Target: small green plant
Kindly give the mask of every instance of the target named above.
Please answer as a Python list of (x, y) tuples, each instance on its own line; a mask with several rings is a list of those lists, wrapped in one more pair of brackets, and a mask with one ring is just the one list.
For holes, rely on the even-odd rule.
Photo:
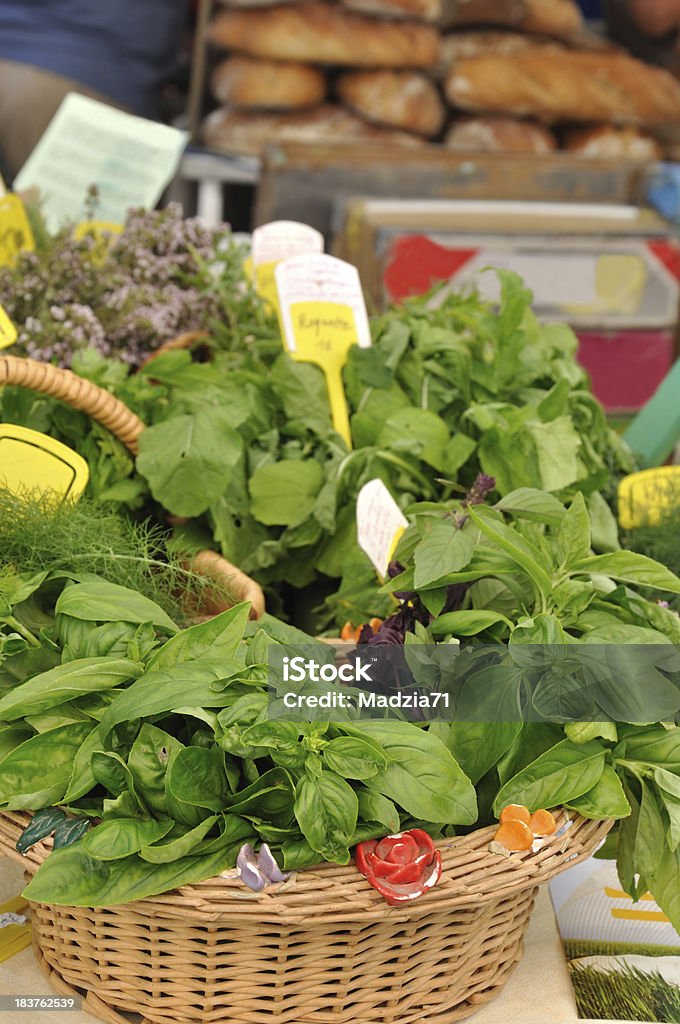
[(590, 967), (576, 967), (570, 970), (580, 1017), (597, 1020), (621, 1020), (653, 1022), (664, 1024), (678, 1024), (680, 1020), (680, 988), (668, 982), (659, 973), (647, 974), (633, 967), (627, 967), (623, 971), (607, 972)]

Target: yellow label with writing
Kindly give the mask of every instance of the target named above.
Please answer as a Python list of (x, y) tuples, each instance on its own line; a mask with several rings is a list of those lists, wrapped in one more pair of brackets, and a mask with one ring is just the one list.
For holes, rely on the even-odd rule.
[(295, 349), (290, 353), (296, 360), (313, 362), (320, 366), (325, 373), (334, 428), (345, 440), (351, 448), (351, 433), (348, 410), (342, 377), (342, 368), (346, 361), (349, 348), (358, 342), (354, 314), (350, 305), (328, 302), (308, 301), (290, 304), (290, 309)]
[(0, 198), (0, 266), (14, 267), (22, 250), (33, 251), (35, 247), (32, 231), (22, 200), (15, 194), (8, 194)]
[(275, 269), (277, 265), (277, 261), (272, 261), (259, 264), (254, 267), (255, 282), (255, 288), (259, 296), (275, 311), (278, 309), (278, 292), (275, 277)]
[(15, 326), (10, 319), (3, 307), (0, 304), (0, 349), (6, 348), (12, 345), (17, 340), (17, 331)]
[(290, 308), (295, 346), (298, 352), (305, 352), (307, 359), (312, 359), (322, 365), (327, 362), (344, 365), (349, 348), (357, 342), (354, 312), (349, 305), (327, 302), (312, 301), (293, 303)]

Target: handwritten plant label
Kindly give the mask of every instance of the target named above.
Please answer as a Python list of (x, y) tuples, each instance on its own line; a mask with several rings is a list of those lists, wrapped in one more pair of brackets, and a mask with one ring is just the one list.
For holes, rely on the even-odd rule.
[(35, 247), (33, 235), (23, 202), (17, 194), (8, 194), (0, 198), (0, 266), (13, 267), (17, 262), (20, 252), (24, 250), (33, 251)]
[(334, 428), (351, 448), (351, 433), (347, 405), (343, 387), (342, 372), (350, 346), (370, 347), (371, 341), (370, 329), (357, 268), (337, 258), (323, 254), (302, 254), (285, 260), (277, 265), (275, 271), (282, 336), (285, 345), (293, 358), (317, 364), (325, 373)]
[(386, 486), (380, 479), (374, 479), (362, 487), (357, 497), (356, 514), (359, 545), (368, 556), (381, 577), (385, 576), (400, 538), (409, 523)]
[(274, 221), (253, 230), (251, 256), (255, 286), (259, 295), (277, 309), (278, 296), (275, 277), (275, 269), (279, 262), (288, 258), (305, 253), (323, 253), (324, 245), (323, 235), (312, 227), (295, 221)]

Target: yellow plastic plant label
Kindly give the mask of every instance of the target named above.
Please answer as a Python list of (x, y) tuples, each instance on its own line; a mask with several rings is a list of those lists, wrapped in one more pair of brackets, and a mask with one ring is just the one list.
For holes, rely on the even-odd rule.
[(279, 316), (283, 342), (294, 359), (315, 363), (325, 374), (334, 428), (351, 448), (351, 434), (349, 416), (342, 378), (342, 372), (350, 346), (368, 347), (371, 343), (370, 329), (358, 274), (356, 268), (336, 258), (323, 254), (303, 254), (283, 261), (276, 266), (275, 275), (279, 300)]
[(273, 310), (277, 310), (278, 304), (278, 297), (275, 278), (275, 269), (277, 265), (276, 261), (258, 264), (253, 268), (255, 289), (259, 295)]
[(6, 348), (12, 345), (17, 340), (17, 331), (15, 326), (2, 306), (0, 304), (0, 349)]
[(368, 556), (381, 577), (385, 576), (400, 538), (408, 525), (408, 521), (385, 485), (380, 479), (374, 479), (362, 487), (357, 497), (356, 514), (358, 541), (359, 545)]
[(275, 269), (278, 263), (288, 258), (306, 253), (323, 253), (324, 245), (323, 235), (315, 229), (305, 224), (293, 221), (274, 221), (253, 230), (251, 254), (255, 287), (258, 293), (274, 310), (278, 310), (278, 295), (275, 277)]
[(35, 247), (33, 235), (23, 202), (17, 194), (8, 194), (0, 197), (0, 266), (13, 267), (16, 263), (21, 250), (33, 251)]
[(91, 234), (98, 240), (103, 239), (109, 241), (114, 237), (122, 233), (123, 229), (122, 225), (113, 222), (93, 220), (84, 221), (77, 225), (74, 231), (74, 237), (78, 240), (82, 240), (86, 235)]
[(77, 500), (83, 492), (89, 479), (89, 467), (82, 457), (60, 442), (42, 433), (15, 424), (0, 424), (0, 485), (14, 492), (29, 491), (52, 491), (63, 499)]
[(667, 518), (669, 512), (677, 512), (680, 505), (680, 466), (663, 466), (645, 470), (627, 476), (620, 482), (618, 490), (618, 513), (620, 526), (624, 529), (633, 529), (643, 525), (658, 525)]
[(18, 895), (0, 905), (0, 963), (4, 962), (27, 947), (31, 944), (31, 925), (29, 921), (20, 922), (12, 919), (16, 916), (25, 917), (24, 913), (28, 908), (28, 902)]

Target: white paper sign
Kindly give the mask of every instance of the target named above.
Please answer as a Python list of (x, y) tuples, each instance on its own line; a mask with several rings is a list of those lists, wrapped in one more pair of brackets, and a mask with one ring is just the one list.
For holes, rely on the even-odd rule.
[(380, 575), (385, 576), (395, 548), (400, 536), (408, 525), (408, 521), (385, 485), (380, 479), (376, 479), (363, 486), (358, 495), (356, 508), (358, 539), (359, 545), (368, 556)]
[(98, 220), (122, 224), (130, 207), (154, 208), (174, 174), (188, 139), (188, 134), (171, 127), (119, 111), (107, 105), (70, 92), (65, 98), (33, 152), (15, 180), (14, 186), (17, 193), (36, 187), (41, 195), (43, 213), (49, 230), (56, 232), (64, 223), (83, 220), (87, 189), (96, 184), (100, 199), (96, 214)]
[(349, 307), (353, 315), (356, 343), (361, 347), (371, 347), (371, 337), (365, 302), (357, 269), (349, 263), (328, 255), (314, 253), (290, 257), (277, 265), (275, 272), (281, 318), (286, 344), (290, 351), (295, 351), (297, 333), (290, 308), (301, 304), (318, 303), (330, 307)]
[(293, 221), (274, 221), (257, 228), (252, 233), (252, 253), (253, 265), (257, 267), (262, 264), (276, 263), (293, 256), (306, 253), (324, 253), (324, 238), (320, 232), (308, 225)]

